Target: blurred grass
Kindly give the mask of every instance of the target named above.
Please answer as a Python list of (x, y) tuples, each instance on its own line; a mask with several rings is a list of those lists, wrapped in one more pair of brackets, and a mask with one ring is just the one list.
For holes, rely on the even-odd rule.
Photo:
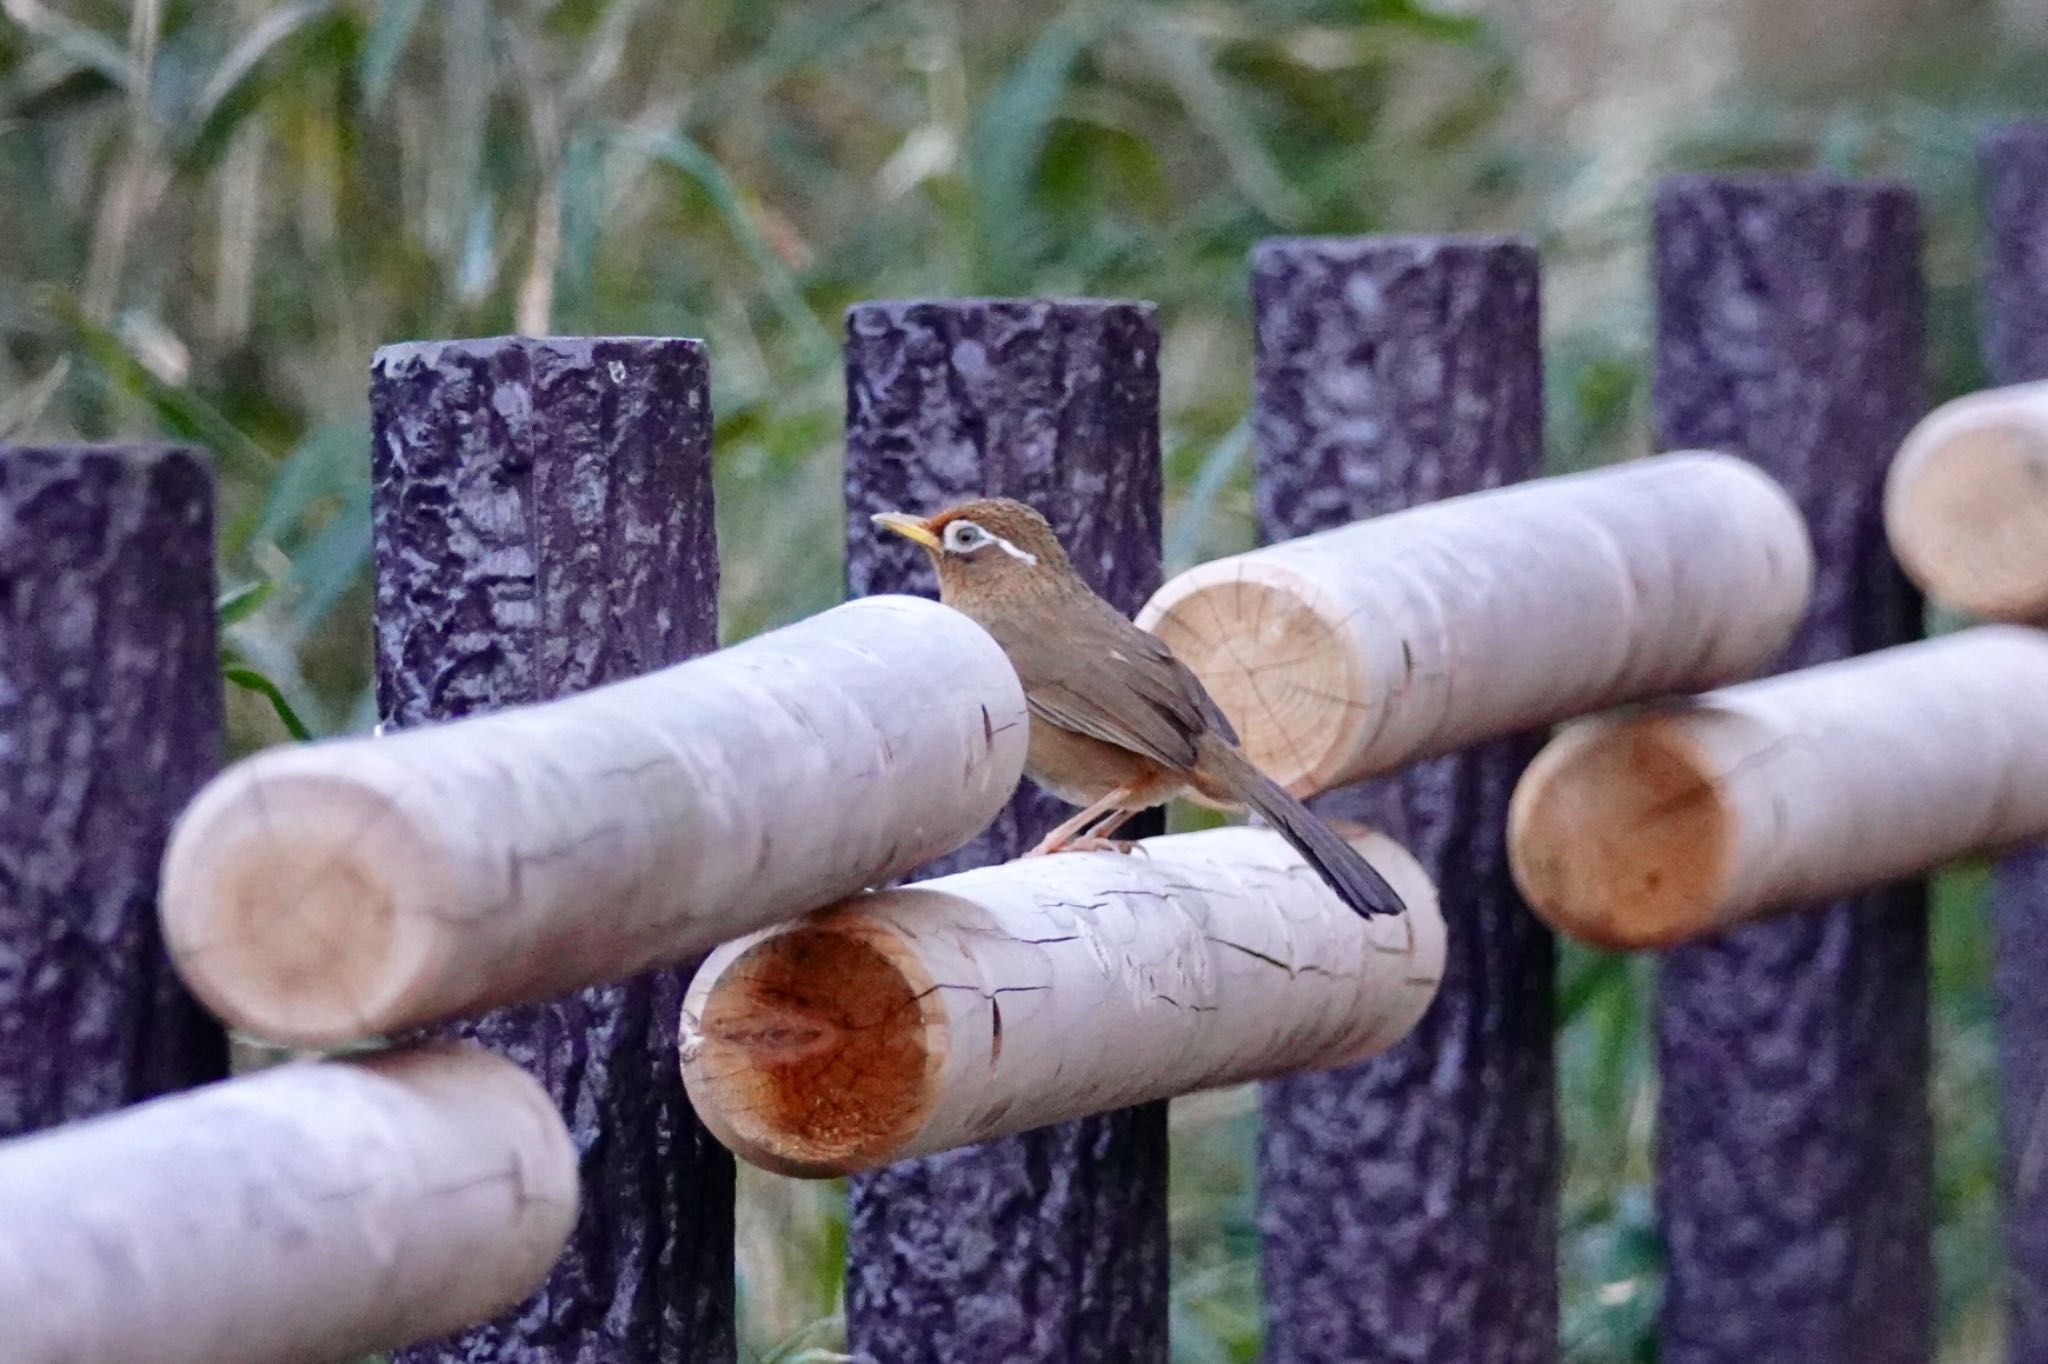
[[(1246, 249), (1269, 233), (1524, 229), (1562, 266), (1600, 265), (1645, 231), (1649, 181), (1599, 196), (1585, 188), (1587, 150), (1523, 118), (1513, 46), (1494, 24), (1415, 0), (1023, 0), (1001, 7), (904, 0), (666, 6), (643, 0), (0, 0), (0, 434), (60, 439), (171, 435), (209, 447), (219, 468), (232, 739), (239, 750), (285, 739), (290, 716), (318, 735), (369, 727), (367, 357), (383, 341), (524, 331), (702, 335), (713, 355), (725, 634), (735, 639), (832, 603), (840, 584), (838, 314), (861, 297), (1018, 292), (1144, 296), (1161, 305), (1170, 568), (1250, 544)], [(1861, 88), (1803, 99), (1746, 89), (1697, 112), (1661, 165), (1804, 167), (1904, 175), (1927, 197), (1939, 394), (1976, 385), (1973, 134), (1983, 117), (2044, 107), (2042, 52), (1960, 23), (1918, 40)], [(1651, 963), (1564, 949), (1559, 1062), (1566, 1140), (1564, 1340), (1574, 1362), (1652, 1360), (1660, 1249), (1649, 1202)], [(1982, 1360), (1996, 1353), (1995, 1103), (1980, 874), (1945, 879), (1934, 937), (1943, 1358)], [(1172, 1195), (1175, 1355), (1188, 1364), (1255, 1359), (1259, 1334), (1249, 1095), (1239, 1090), (1178, 1106)], [(824, 1359), (838, 1344), (839, 1189), (743, 1177), (740, 1275), (746, 1359)], [(1582, 467), (1643, 449), (1649, 317), (1641, 279), (1564, 300), (1548, 351), (1552, 466)]]

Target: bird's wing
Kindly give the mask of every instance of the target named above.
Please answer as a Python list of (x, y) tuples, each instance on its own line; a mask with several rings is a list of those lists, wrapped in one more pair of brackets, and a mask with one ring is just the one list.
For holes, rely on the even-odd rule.
[(1143, 755), (1174, 769), (1189, 769), (1196, 763), (1199, 738), (1213, 731), (1235, 740), (1229, 726), (1194, 676), (1159, 639), (1130, 623), (1105, 603), (1091, 598), (1085, 608), (1061, 612), (1058, 631), (1032, 632), (1014, 628), (993, 631), (1019, 674), (1031, 713), (1049, 723)]

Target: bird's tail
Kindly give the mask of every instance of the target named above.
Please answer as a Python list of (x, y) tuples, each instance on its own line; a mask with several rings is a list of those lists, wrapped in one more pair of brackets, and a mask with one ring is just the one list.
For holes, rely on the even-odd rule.
[(1226, 766), (1233, 794), (1275, 827), (1349, 907), (1363, 917), (1401, 914), (1406, 908), (1398, 893), (1366, 859), (1330, 826), (1258, 769), (1236, 748), (1227, 748)]

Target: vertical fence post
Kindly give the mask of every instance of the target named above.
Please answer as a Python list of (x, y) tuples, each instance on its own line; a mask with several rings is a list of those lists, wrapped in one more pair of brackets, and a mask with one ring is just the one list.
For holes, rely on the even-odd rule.
[[(381, 716), (400, 727), (560, 696), (671, 664), (716, 646), (717, 564), (710, 475), (708, 373), (701, 344), (682, 339), (511, 339), (385, 346), (372, 365), (378, 688)], [(405, 1351), (407, 1361), (724, 1361), (733, 1358), (732, 1162), (698, 1124), (681, 1088), (675, 1041), (687, 971), (676, 969), (493, 1015), (461, 1029), (532, 1070), (557, 1099), (577, 1141), (586, 1198), (569, 1248), (540, 1293), (505, 1316), (458, 1339)]]
[[(2048, 846), (2037, 845), (2003, 860), (1996, 872), (1990, 904), (1996, 936), (1994, 974), (2003, 1085), (2005, 1219), (2009, 1293), (2007, 1358), (2016, 1361), (2048, 1360), (2048, 994), (2041, 985), (2048, 977)], [(1991, 128), (1982, 139), (1981, 159), (1986, 185), (1985, 351), (1991, 383), (2001, 385), (2048, 379), (2048, 122)]]
[[(1551, 1043), (1553, 943), (1514, 891), (1505, 856), (1505, 806), (1537, 740), (1524, 735), (1415, 765), (1397, 778), (1350, 789), (1316, 802), (1321, 811), (1375, 825), (1407, 845), (1437, 882), (1451, 940), (1438, 998), (1413, 1035), (1380, 1057), (1340, 1070), (1288, 1078), (1265, 1086), (1259, 1159), (1269, 1362), (1283, 1364), (1360, 1360), (1538, 1362), (1556, 1357), (1557, 1136)], [(1523, 479), (1539, 472), (1543, 453), (1537, 258), (1529, 245), (1507, 238), (1276, 239), (1255, 250), (1257, 502), (1264, 536), (1277, 541), (1399, 508)]]
[(202, 457), (181, 447), (0, 447), (0, 1139), (19, 1135), (223, 1076), (227, 1067), (226, 1035), (182, 989), (162, 947), (155, 908), (159, 862), (171, 820), (222, 759), (222, 701), (215, 614), (212, 483)]
[[(928, 512), (970, 496), (1001, 495), (1027, 501), (1046, 514), (1084, 577), (1118, 608), (1133, 614), (1158, 586), (1161, 566), (1157, 324), (1149, 304), (1103, 301), (964, 300), (860, 304), (848, 313), (847, 524), (849, 580), (853, 593), (936, 591), (923, 552), (870, 526), (869, 513), (893, 508)], [(1166, 1359), (1166, 1106), (1153, 1104), (905, 1163), (852, 1181), (847, 1311), (851, 1348), (875, 1364), (1001, 1360), (1008, 1364), (1147, 1363)], [(1027, 784), (988, 833), (919, 876), (997, 862), (1020, 853), (1069, 811)]]
[[(1661, 966), (1657, 1026), (1661, 1078), (1658, 1192), (1670, 1263), (1661, 1319), (1663, 1358), (1673, 1364), (1878, 1364), (1927, 1360), (1933, 1347), (1930, 1245), (1931, 1128), (1927, 1105), (1928, 1032), (1924, 885), (1915, 882), (1815, 907), (1669, 952)], [(1717, 447), (1750, 458), (1784, 484), (1808, 517), (1818, 559), (1814, 607), (1778, 665), (1794, 669), (1899, 643), (1919, 633), (1919, 602), (1886, 551), (1880, 488), (1890, 459), (1925, 403), (1920, 231), (1914, 198), (1896, 186), (1815, 176), (1679, 177), (1661, 186), (1655, 208), (1657, 331), (1654, 395), (1658, 448)]]

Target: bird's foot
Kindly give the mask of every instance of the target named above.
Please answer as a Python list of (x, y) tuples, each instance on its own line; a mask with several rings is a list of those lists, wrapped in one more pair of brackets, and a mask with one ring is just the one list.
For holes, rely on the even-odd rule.
[(1105, 851), (1128, 855), (1140, 850), (1138, 840), (1108, 838), (1089, 835), (1078, 837), (1066, 844), (1062, 851)]

